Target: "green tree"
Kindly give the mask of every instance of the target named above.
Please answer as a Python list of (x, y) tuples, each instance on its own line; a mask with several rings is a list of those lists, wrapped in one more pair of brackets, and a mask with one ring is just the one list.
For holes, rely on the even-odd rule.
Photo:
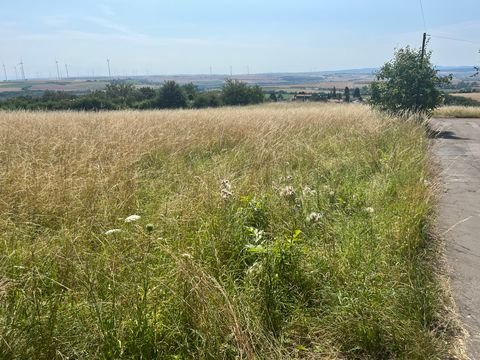
[(106, 89), (105, 89), (107, 97), (107, 98), (111, 99), (120, 98), (124, 99), (128, 98), (132, 96), (134, 92), (134, 88), (133, 84), (114, 81), (106, 85)]
[(221, 106), (221, 102), (220, 97), (217, 93), (213, 92), (209, 92), (203, 91), (205, 92), (200, 92), (196, 95), (194, 100), (193, 103), (193, 107), (196, 108), (210, 108), (217, 107)]
[(346, 102), (350, 102), (350, 90), (348, 86), (346, 88), (345, 86), (344, 93), (344, 97)]
[(191, 82), (183, 85), (182, 84), (182, 88), (186, 95), (188, 100), (193, 101), (198, 92), (198, 86), (195, 85)]
[(402, 115), (413, 112), (431, 116), (433, 110), (439, 106), (442, 102), (442, 94), (437, 87), (450, 81), (452, 77), (439, 77), (430, 60), (431, 56), (431, 52), (427, 52), (422, 62), (422, 51), (418, 49), (414, 49), (407, 47), (395, 52), (394, 59), (384, 65), (376, 75), (376, 79), (371, 85), (371, 96), (370, 103), (373, 107), (398, 115)]
[(262, 103), (265, 98), (262, 89), (258, 85), (250, 87), (245, 83), (237, 80), (227, 79), (222, 88), (222, 94), (223, 102), (227, 105), (242, 105), (255, 104)]
[(273, 102), (277, 102), (278, 100), (277, 96), (273, 91), (271, 94), (270, 92), (269, 100)]
[(361, 99), (361, 93), (359, 88), (357, 86), (354, 90), (353, 97), (359, 99)]
[(181, 86), (174, 81), (166, 81), (160, 89), (159, 94), (157, 101), (157, 106), (160, 108), (172, 109), (179, 108), (183, 108), (187, 106), (187, 98)]
[(135, 91), (135, 97), (136, 101), (152, 100), (153, 99), (157, 96), (157, 92), (153, 88), (149, 87), (142, 87)]

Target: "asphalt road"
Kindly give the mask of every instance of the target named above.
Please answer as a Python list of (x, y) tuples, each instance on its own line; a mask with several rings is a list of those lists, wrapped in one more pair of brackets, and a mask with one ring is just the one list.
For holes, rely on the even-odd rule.
[(480, 119), (434, 119), (431, 126), (439, 132), (434, 142), (433, 149), (441, 168), (441, 176), (445, 192), (440, 200), (438, 225), (447, 245), (447, 257), (449, 264), (452, 290), (460, 315), (469, 334), (467, 349), (468, 356), (472, 359), (480, 359)]

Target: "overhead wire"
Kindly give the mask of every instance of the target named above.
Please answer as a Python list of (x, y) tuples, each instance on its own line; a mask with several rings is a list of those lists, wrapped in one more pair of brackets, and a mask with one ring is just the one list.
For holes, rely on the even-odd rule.
[(475, 44), (479, 44), (480, 46), (480, 41), (476, 41), (464, 39), (455, 38), (451, 37), (437, 35), (429, 34), (427, 34), (431, 37), (448, 40), (454, 41), (465, 42)]
[(424, 31), (427, 32), (426, 22), (425, 18), (425, 14), (423, 5), (423, 1), (421, 0), (419, 0), (420, 4), (422, 19), (423, 23)]

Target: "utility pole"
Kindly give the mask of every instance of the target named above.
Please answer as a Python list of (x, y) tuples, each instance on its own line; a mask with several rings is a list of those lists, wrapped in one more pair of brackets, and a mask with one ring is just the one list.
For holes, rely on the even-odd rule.
[(423, 66), (423, 62), (425, 54), (425, 49), (426, 45), (427, 35), (426, 33), (423, 33), (422, 49), (421, 54), (421, 66)]
[(233, 68), (234, 67), (230, 66), (230, 74), (231, 78), (233, 74)]
[(110, 59), (107, 58), (108, 71), (109, 77), (110, 78), (111, 78), (111, 74), (110, 63)]
[(4, 75), (5, 77), (5, 81), (9, 81), (8, 80), (6, 69), (5, 64), (3, 64)]
[(69, 77), (69, 75), (68, 66), (69, 65), (65, 64), (66, 76), (67, 80)]
[(416, 100), (415, 105), (416, 103), (416, 110), (418, 110), (420, 101), (420, 88), (419, 77), (423, 68), (425, 53), (427, 34), (423, 33), (422, 47), (421, 51), (421, 55), (419, 71), (417, 75), (417, 83)]

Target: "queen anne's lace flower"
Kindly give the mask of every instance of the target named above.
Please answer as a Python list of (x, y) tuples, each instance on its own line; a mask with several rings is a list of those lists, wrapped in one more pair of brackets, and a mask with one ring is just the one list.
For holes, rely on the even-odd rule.
[(220, 187), (220, 195), (222, 199), (227, 200), (233, 196), (232, 187), (229, 181), (230, 180), (222, 180)]
[(311, 189), (309, 186), (305, 186), (302, 191), (303, 196), (305, 197), (312, 196), (316, 194), (316, 190)]
[(313, 223), (319, 223), (323, 216), (321, 213), (313, 212), (307, 216), (307, 221)]
[(137, 221), (142, 218), (140, 217), (142, 216), (136, 215), (132, 215), (125, 218), (124, 222), (129, 223)]
[(108, 235), (110, 235), (115, 233), (119, 233), (123, 230), (119, 229), (112, 229), (107, 231), (103, 234)]
[(296, 195), (294, 188), (291, 186), (287, 186), (282, 189), (281, 189), (280, 193), (283, 197), (287, 198), (291, 198), (295, 197), (295, 193)]

